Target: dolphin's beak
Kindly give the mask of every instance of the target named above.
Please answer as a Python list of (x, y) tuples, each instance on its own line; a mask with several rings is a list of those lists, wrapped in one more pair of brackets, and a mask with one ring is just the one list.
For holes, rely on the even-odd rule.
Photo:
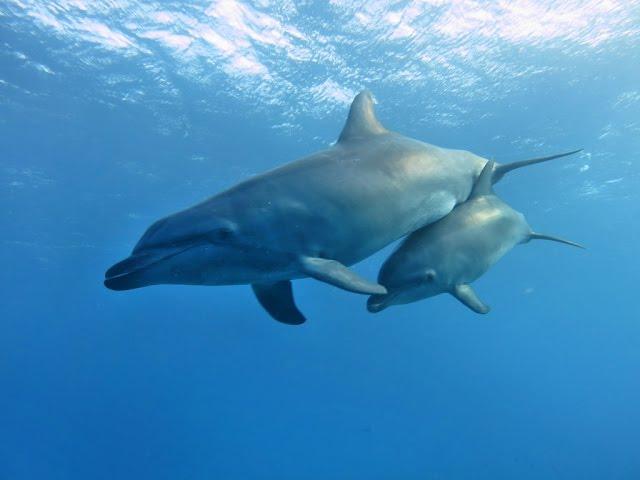
[(139, 254), (134, 254), (127, 258), (115, 264), (105, 272), (104, 286), (112, 290), (128, 290), (144, 286), (142, 279), (142, 272), (149, 266), (162, 259), (147, 253), (141, 253)]
[(148, 285), (142, 278), (141, 271), (126, 273), (121, 275), (105, 278), (104, 283), (105, 287), (109, 289), (118, 291), (136, 289)]
[(387, 294), (385, 295), (373, 295), (368, 298), (367, 305), (367, 310), (372, 313), (376, 313), (380, 312), (386, 308), (387, 308), (389, 295)]
[(150, 284), (147, 273), (151, 267), (160, 263), (191, 248), (191, 246), (172, 250), (160, 249), (156, 251), (144, 251), (135, 253), (110, 267), (105, 273), (104, 286), (112, 290), (128, 290), (143, 287)]

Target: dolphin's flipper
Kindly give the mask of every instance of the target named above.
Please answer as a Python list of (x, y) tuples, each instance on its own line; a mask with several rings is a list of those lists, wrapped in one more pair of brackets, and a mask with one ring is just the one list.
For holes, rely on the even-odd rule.
[(299, 325), (305, 322), (305, 317), (298, 309), (295, 303), (293, 295), (291, 282), (287, 280), (269, 284), (252, 284), (252, 288), (261, 306), (276, 320), (283, 323), (291, 325)]
[(557, 242), (569, 245), (583, 249), (585, 249), (585, 247), (577, 243), (561, 238), (549, 235), (532, 232), (529, 236), (530, 239), (537, 239), (548, 240)]
[(373, 105), (373, 99), (371, 93), (367, 90), (362, 90), (354, 99), (351, 105), (347, 120), (339, 137), (338, 142), (346, 142), (350, 140), (365, 138), (375, 135), (379, 135), (388, 132), (376, 118)]
[(360, 276), (338, 261), (314, 257), (301, 257), (300, 264), (304, 273), (309, 276), (316, 279), (333, 285), (351, 292), (372, 295), (380, 295), (388, 293), (384, 286), (371, 282)]
[(489, 313), (490, 307), (482, 302), (475, 292), (472, 287), (466, 284), (461, 284), (455, 286), (451, 293), (461, 302), (476, 313), (484, 314)]

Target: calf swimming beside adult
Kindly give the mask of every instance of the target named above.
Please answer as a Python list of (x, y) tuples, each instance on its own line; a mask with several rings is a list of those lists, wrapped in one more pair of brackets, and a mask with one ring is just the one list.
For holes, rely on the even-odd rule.
[(582, 248), (579, 244), (558, 238), (533, 232), (522, 214), (514, 210), (493, 193), (493, 162), (487, 162), (468, 200), (455, 208), (451, 213), (442, 219), (411, 234), (383, 264), (378, 279), (388, 290), (387, 294), (371, 296), (366, 307), (373, 313), (378, 312), (391, 305), (410, 303), (443, 293), (450, 293), (469, 308), (478, 313), (488, 313), (489, 307), (483, 303), (469, 284), (477, 279), (516, 245), (535, 239), (546, 239)]
[[(129, 257), (107, 270), (104, 283), (111, 290), (126, 290), (157, 284), (226, 285), (235, 284), (251, 284), (260, 303), (277, 321), (300, 325), (305, 319), (295, 305), (290, 280), (311, 277), (353, 292), (365, 294), (384, 294), (384, 287), (364, 279), (348, 268), (399, 238), (448, 214), (456, 204), (465, 201), (487, 160), (469, 152), (436, 147), (387, 130), (375, 117), (372, 96), (367, 90), (355, 96), (346, 123), (336, 144), (327, 149), (245, 181), (197, 205), (157, 221), (144, 234)], [(494, 167), (495, 182), (510, 170), (574, 153), (568, 153)]]

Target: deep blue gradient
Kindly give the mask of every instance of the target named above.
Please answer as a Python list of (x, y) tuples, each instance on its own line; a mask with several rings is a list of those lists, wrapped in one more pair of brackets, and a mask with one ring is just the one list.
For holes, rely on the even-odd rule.
[[(392, 76), (413, 60), (400, 44), (386, 45), (378, 32), (346, 30), (354, 39), (352, 56), (326, 31), (351, 73), (341, 78), (320, 60), (289, 70), (259, 51), (272, 76), (280, 75), (296, 87), (283, 94), (276, 84), (241, 72), (235, 77), (217, 56), (202, 70), (186, 71), (175, 52), (147, 44), (150, 53), (121, 54), (100, 44), (51, 30), (11, 1), (0, 16), (0, 473), (0, 480), (109, 479), (635, 479), (640, 478), (640, 330), (638, 241), (640, 237), (640, 110), (638, 33), (634, 30), (594, 45), (578, 42), (570, 48), (537, 43), (491, 46), (510, 67), (504, 77), (531, 63), (543, 71), (496, 80), (487, 64), (464, 63), (447, 45), (430, 45), (458, 68), (444, 84), (430, 76), (407, 83)], [(513, 173), (495, 188), (500, 196), (525, 214), (534, 229), (586, 244), (586, 252), (547, 242), (533, 242), (515, 249), (475, 285), (492, 310), (488, 316), (473, 315), (451, 297), (444, 296), (370, 315), (365, 308), (366, 299), (309, 279), (294, 282), (297, 301), (310, 321), (295, 328), (272, 321), (258, 305), (248, 287), (159, 286), (126, 292), (108, 291), (101, 285), (105, 268), (127, 255), (143, 231), (155, 219), (188, 206), (250, 176), (328, 146), (338, 135), (349, 107), (339, 93), (308, 94), (329, 77), (350, 92), (369, 87), (377, 97), (379, 118), (387, 127), (437, 145), (466, 149), (503, 162), (582, 148), (583, 154)], [(324, 31), (342, 18), (330, 8), (300, 6), (300, 21)], [(373, 279), (388, 249), (354, 267)], [(616, 14), (624, 18), (638, 14), (637, 6)], [(423, 72), (437, 72), (440, 67), (424, 63)], [(477, 75), (465, 88), (465, 74)]]

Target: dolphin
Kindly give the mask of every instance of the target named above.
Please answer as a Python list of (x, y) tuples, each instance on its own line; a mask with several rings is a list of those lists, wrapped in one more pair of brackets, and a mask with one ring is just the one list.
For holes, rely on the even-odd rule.
[[(292, 279), (311, 277), (349, 291), (362, 294), (385, 294), (385, 288), (360, 276), (348, 268), (406, 234), (440, 219), (468, 197), (475, 181), (488, 160), (469, 152), (441, 148), (388, 131), (375, 117), (372, 94), (364, 90), (353, 99), (346, 123), (337, 142), (329, 148), (244, 181), (192, 207), (159, 220), (148, 227), (129, 257), (106, 270), (104, 285), (111, 290), (126, 290), (157, 284), (221, 285), (251, 284), (258, 301), (274, 319), (287, 324), (302, 324), (306, 319), (295, 304), (291, 284)], [(510, 170), (576, 153), (568, 153), (494, 166), (496, 181)]]
[(535, 239), (544, 239), (584, 248), (576, 243), (556, 237), (533, 232), (522, 214), (509, 206), (493, 192), (494, 162), (490, 161), (485, 166), (468, 200), (454, 208), (451, 213), (434, 224), (424, 227), (409, 235), (384, 263), (379, 274), (378, 281), (387, 288), (388, 293), (370, 296), (367, 303), (368, 310), (374, 314), (392, 305), (411, 303), (443, 293), (450, 293), (474, 312), (485, 314), (491, 309), (478, 296), (469, 284), (479, 278), (516, 245)]

